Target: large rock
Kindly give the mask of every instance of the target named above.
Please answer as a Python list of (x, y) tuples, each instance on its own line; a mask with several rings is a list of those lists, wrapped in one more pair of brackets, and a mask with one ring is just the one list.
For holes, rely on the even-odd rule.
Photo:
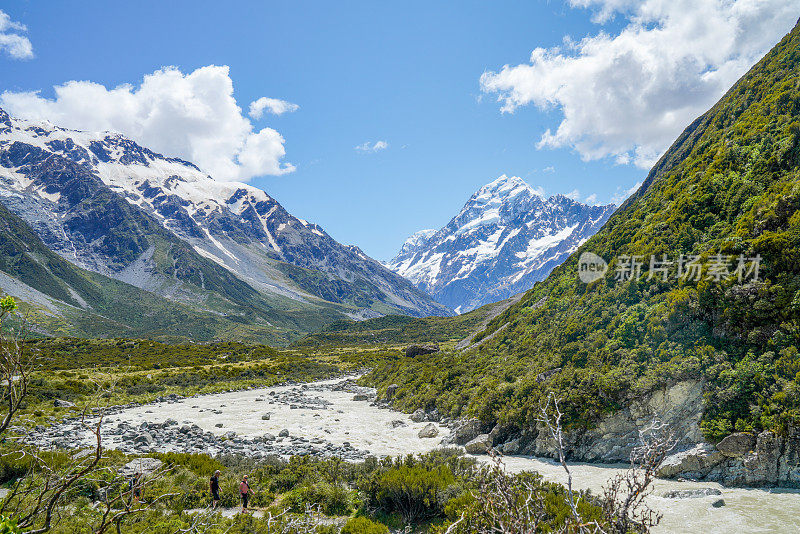
[(668, 491), (663, 494), (663, 497), (673, 499), (684, 499), (699, 498), (707, 496), (718, 496), (722, 494), (720, 490), (713, 488), (699, 488), (697, 489), (689, 489)]
[(154, 440), (153, 436), (148, 432), (143, 431), (138, 434), (133, 440), (133, 444), (153, 445)]
[(508, 455), (512, 455), (517, 454), (520, 450), (520, 438), (516, 438), (502, 444), (497, 449), (504, 454)]
[(157, 458), (143, 457), (131, 461), (126, 464), (120, 469), (119, 474), (125, 476), (130, 476), (136, 473), (140, 473), (145, 476), (154, 472), (162, 466), (163, 462)]
[(437, 436), (439, 432), (437, 427), (434, 423), (430, 423), (418, 432), (418, 438), (433, 438)]
[(492, 446), (492, 442), (490, 436), (487, 434), (482, 434), (466, 443), (465, 446), (466, 452), (470, 454), (482, 454), (487, 452)]
[(425, 411), (421, 409), (418, 409), (412, 413), (410, 417), (411, 421), (416, 422), (416, 423), (424, 421), (426, 417)]
[(717, 448), (723, 455), (734, 458), (743, 456), (754, 449), (756, 445), (757, 439), (753, 434), (744, 432), (737, 432), (726, 437), (717, 444)]
[(391, 400), (395, 396), (397, 389), (398, 391), (399, 385), (397, 384), (392, 384), (387, 387), (386, 393), (386, 397), (385, 395), (386, 400)]
[(438, 345), (434, 344), (419, 345), (415, 344), (416, 345), (411, 345), (404, 350), (405, 356), (408, 357), (413, 357), (417, 356), (430, 354), (435, 353), (440, 351)]
[(673, 454), (665, 458), (658, 472), (659, 477), (668, 477), (682, 476), (690, 478), (700, 478), (706, 475), (715, 466), (724, 460), (723, 454), (717, 450), (713, 445), (706, 443), (701, 443), (691, 449)]
[(448, 441), (459, 445), (463, 445), (481, 435), (481, 422), (477, 419), (469, 419), (460, 422), (453, 428), (449, 437)]
[(54, 407), (74, 407), (75, 405), (74, 403), (60, 399), (55, 399), (53, 402)]

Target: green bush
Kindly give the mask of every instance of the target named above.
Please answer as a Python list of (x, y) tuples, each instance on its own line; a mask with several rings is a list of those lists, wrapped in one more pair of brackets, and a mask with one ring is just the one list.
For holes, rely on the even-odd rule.
[(451, 469), (448, 465), (439, 465), (435, 467), (429, 467), (421, 465), (400, 465), (375, 475), (369, 484), (367, 494), (373, 505), (388, 513), (398, 512), (406, 523), (413, 523), (431, 517), (442, 514), (446, 499), (443, 492), (456, 482)]
[(307, 483), (302, 486), (291, 491), (287, 496), (284, 501), (291, 511), (297, 513), (303, 513), (306, 509), (306, 505), (319, 506), (321, 512), (327, 515), (335, 515), (339, 516), (350, 514), (353, 508), (352, 503), (356, 500), (351, 491), (339, 484), (334, 484), (322, 481), (314, 483)]
[(385, 525), (374, 522), (364, 517), (356, 517), (348, 520), (339, 534), (388, 534), (389, 530)]

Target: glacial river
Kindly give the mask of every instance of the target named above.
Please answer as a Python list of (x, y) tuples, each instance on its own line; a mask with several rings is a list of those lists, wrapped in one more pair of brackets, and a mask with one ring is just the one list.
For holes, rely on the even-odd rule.
[[(285, 386), (195, 397), (170, 404), (154, 404), (128, 409), (113, 416), (112, 420), (134, 423), (163, 421), (169, 418), (185, 423), (194, 423), (205, 430), (221, 434), (232, 431), (243, 437), (254, 437), (269, 433), (277, 435), (282, 429), (288, 429), (291, 435), (322, 439), (339, 445), (347, 441), (354, 447), (379, 455), (393, 455), (424, 452), (437, 447), (448, 431), (444, 428), (436, 438), (420, 439), (416, 434), (428, 423), (414, 423), (404, 414), (371, 406), (369, 402), (353, 400), (353, 392), (332, 390), (329, 386), (339, 380), (311, 383), (301, 394), (328, 402), (326, 409), (310, 409), (297, 405), (273, 401), (298, 387)], [(727, 533), (795, 533), (800, 531), (800, 493), (792, 490), (727, 488), (713, 483), (699, 483), (658, 480), (648, 504), (663, 514), (663, 519), (654, 532), (696, 534)], [(606, 481), (625, 466), (578, 464), (571, 464), (574, 486), (599, 492)], [(510, 471), (535, 470), (549, 480), (565, 482), (566, 476), (561, 466), (549, 460), (526, 457), (505, 457), (504, 461)], [(721, 495), (679, 499), (662, 497), (664, 493), (672, 490), (714, 488), (721, 490)], [(721, 497), (726, 505), (716, 508), (711, 505)], [(270, 413), (269, 421), (261, 419), (265, 411)], [(398, 426), (398, 419), (406, 424)]]

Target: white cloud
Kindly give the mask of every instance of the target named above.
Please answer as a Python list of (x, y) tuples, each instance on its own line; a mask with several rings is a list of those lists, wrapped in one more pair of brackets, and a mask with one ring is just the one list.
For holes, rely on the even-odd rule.
[(579, 189), (575, 189), (570, 192), (563, 195), (568, 198), (573, 200), (577, 200), (580, 196)]
[(537, 147), (573, 147), (587, 160), (611, 157), (621, 164), (633, 163), (642, 168), (648, 168), (688, 124), (713, 104), (742, 74), (791, 29), (798, 16), (798, 0), (571, 0), (572, 6), (595, 8), (595, 22), (603, 22), (618, 14), (625, 18), (625, 25), (619, 33), (611, 34), (603, 31), (575, 42), (566, 36), (562, 47), (535, 48), (528, 63), (504, 67), (497, 72), (486, 72), (480, 77), (483, 92), (497, 93), (503, 112), (513, 112), (518, 107), (532, 104), (544, 110), (557, 109), (563, 114), (556, 132), (548, 130), (542, 134)]
[(299, 110), (299, 105), (283, 100), (265, 97), (262, 97), (251, 103), (249, 107), (249, 116), (255, 119), (261, 119), (266, 111), (275, 115), (280, 115), (289, 112), (293, 112)]
[(26, 26), (20, 23), (11, 20), (8, 14), (0, 9), (0, 49), (14, 59), (30, 59), (34, 57), (32, 44), (28, 38), (19, 34), (27, 31)]
[(542, 172), (545, 173), (553, 173), (555, 172), (555, 168), (552, 166), (547, 166), (549, 167), (545, 167)]
[(387, 149), (389, 145), (387, 141), (380, 140), (373, 143), (365, 142), (355, 147), (354, 146), (355, 150), (363, 152), (376, 152)]
[(0, 105), (13, 115), (34, 120), (46, 119), (56, 124), (78, 130), (119, 132), (156, 151), (172, 156), (178, 156), (193, 162), (216, 179), (227, 181), (245, 181), (259, 175), (279, 175), (294, 171), (294, 166), (281, 161), (285, 155), (284, 138), (274, 129), (266, 128), (256, 131), (250, 121), (244, 116), (233, 95), (233, 86), (228, 67), (211, 65), (185, 75), (175, 67), (167, 67), (145, 76), (138, 88), (127, 84), (110, 89), (90, 81), (71, 81), (55, 87), (55, 99), (44, 98), (37, 92), (4, 92), (0, 97)]
[(596, 205), (598, 204), (598, 200), (597, 194), (590, 194), (590, 195), (586, 197), (585, 202), (587, 204), (592, 205)]

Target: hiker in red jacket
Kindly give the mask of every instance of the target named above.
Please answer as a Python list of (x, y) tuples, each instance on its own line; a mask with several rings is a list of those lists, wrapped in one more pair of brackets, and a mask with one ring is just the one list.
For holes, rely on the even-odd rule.
[(242, 512), (246, 514), (250, 494), (254, 494), (248, 483), (248, 479), (247, 475), (244, 475), (243, 479), (239, 486), (242, 503)]

